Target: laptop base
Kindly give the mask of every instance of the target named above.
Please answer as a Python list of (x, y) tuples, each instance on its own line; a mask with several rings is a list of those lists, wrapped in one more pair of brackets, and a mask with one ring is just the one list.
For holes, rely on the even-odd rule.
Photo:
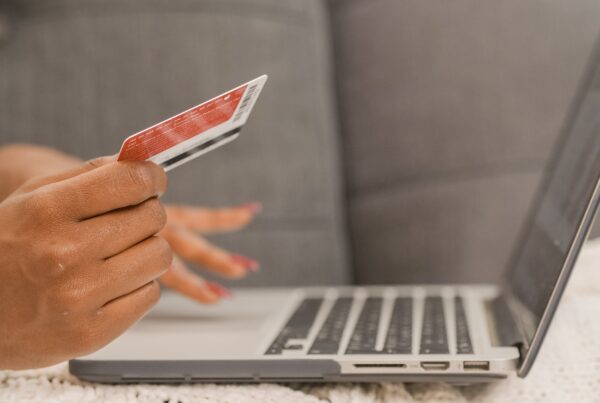
[[(236, 291), (234, 299), (214, 307), (204, 307), (174, 294), (166, 293), (152, 312), (112, 343), (94, 354), (70, 362), (70, 372), (84, 380), (109, 383), (284, 382), (370, 382), (377, 381), (426, 382), (439, 381), (457, 383), (490, 382), (504, 378), (515, 371), (520, 356), (516, 347), (498, 345), (498, 338), (491, 334), (495, 326), (490, 304), (498, 295), (498, 288), (491, 286), (374, 286), (361, 287), (240, 289)], [(349, 300), (348, 309), (340, 309)], [(405, 317), (410, 317), (410, 328), (406, 322)]]

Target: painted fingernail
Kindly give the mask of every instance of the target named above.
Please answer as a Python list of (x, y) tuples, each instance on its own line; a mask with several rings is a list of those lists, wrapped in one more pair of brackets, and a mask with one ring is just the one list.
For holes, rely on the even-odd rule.
[(213, 293), (217, 294), (219, 297), (224, 298), (231, 298), (232, 296), (232, 292), (228, 289), (224, 287), (217, 283), (207, 281), (206, 283), (206, 287), (210, 289)]
[(246, 269), (253, 272), (256, 272), (260, 270), (260, 267), (259, 262), (255, 260), (242, 255), (234, 254), (232, 256), (231, 254), (231, 259), (238, 264), (242, 266)]
[(255, 214), (259, 213), (261, 212), (263, 208), (262, 203), (258, 202), (254, 202), (252, 203), (248, 203), (241, 206), (240, 207), (249, 211), (250, 213)]
[(215, 288), (210, 286), (208, 281), (197, 279), (197, 281), (192, 279), (196, 284), (198, 288), (201, 295), (199, 301), (202, 303), (207, 302), (211, 303), (215, 303), (219, 301), (222, 297), (213, 289)]

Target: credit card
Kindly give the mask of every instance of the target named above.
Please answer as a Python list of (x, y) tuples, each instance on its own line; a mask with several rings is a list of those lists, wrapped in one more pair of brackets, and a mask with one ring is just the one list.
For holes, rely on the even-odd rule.
[(128, 160), (141, 161), (148, 160), (160, 165), (168, 171), (233, 140), (239, 136), (240, 131), (245, 124), (260, 93), (268, 78), (265, 74), (255, 79), (201, 104), (176, 115), (128, 137), (122, 144), (118, 157), (119, 161)]

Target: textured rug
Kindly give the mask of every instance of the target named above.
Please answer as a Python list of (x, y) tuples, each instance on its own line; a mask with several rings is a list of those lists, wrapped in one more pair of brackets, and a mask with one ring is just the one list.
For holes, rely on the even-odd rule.
[(150, 385), (103, 385), (81, 382), (69, 374), (65, 364), (39, 370), (25, 371), (0, 371), (0, 402), (71, 402), (75, 403), (96, 402), (162, 402), (175, 403), (202, 402), (307, 402), (350, 402), (354, 403), (413, 402), (501, 402), (522, 403), (539, 402), (600, 403), (600, 239), (588, 243), (585, 247), (568, 289), (534, 368), (526, 379), (512, 378), (488, 385), (458, 387), (441, 384), (349, 384), (293, 385), (262, 384), (258, 385), (186, 385), (172, 386)]

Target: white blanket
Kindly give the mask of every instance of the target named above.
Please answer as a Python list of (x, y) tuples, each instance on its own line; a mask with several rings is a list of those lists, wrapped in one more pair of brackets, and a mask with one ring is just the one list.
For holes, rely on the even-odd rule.
[(249, 385), (184, 385), (172, 386), (150, 385), (104, 385), (81, 382), (68, 374), (66, 363), (44, 369), (28, 371), (0, 371), (0, 402), (75, 402), (79, 403), (105, 401), (113, 403), (126, 402), (167, 402), (171, 403), (204, 402), (374, 402), (499, 402), (522, 403), (536, 402), (553, 403), (600, 403), (600, 239), (587, 243), (541, 352), (530, 375), (525, 379), (513, 377), (490, 385), (458, 387), (441, 384), (334, 384), (290, 386), (271, 384)]

